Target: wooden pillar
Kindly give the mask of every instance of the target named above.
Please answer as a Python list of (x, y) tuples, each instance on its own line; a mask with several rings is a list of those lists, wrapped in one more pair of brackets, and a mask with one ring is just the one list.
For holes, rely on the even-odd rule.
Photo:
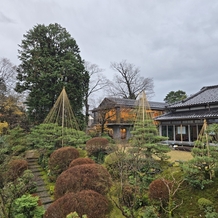
[(190, 129), (190, 125), (188, 125), (188, 141), (191, 142), (191, 136)]
[(120, 110), (121, 112), (120, 108), (121, 107), (116, 107), (116, 123), (120, 123)]
[(162, 125), (160, 123), (159, 128), (159, 135), (162, 136)]
[(182, 131), (183, 133), (182, 129), (183, 127), (181, 123), (180, 128), (180, 140), (182, 143), (183, 140), (183, 138)]
[(97, 122), (98, 117), (97, 116), (97, 112), (95, 112), (97, 111), (93, 112), (94, 116), (94, 124), (98, 123)]

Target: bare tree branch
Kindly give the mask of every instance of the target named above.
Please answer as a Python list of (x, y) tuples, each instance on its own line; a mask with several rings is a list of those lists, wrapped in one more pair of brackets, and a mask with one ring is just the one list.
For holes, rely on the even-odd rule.
[(107, 81), (104, 75), (101, 74), (104, 70), (98, 67), (99, 66), (95, 64), (91, 64), (91, 63), (86, 61), (84, 65), (85, 67), (85, 69), (88, 73), (90, 78), (89, 85), (88, 89), (85, 95), (84, 101), (86, 118), (86, 123), (88, 123), (89, 109), (89, 105), (90, 97), (95, 93), (103, 89), (107, 86)]
[[(17, 76), (16, 66), (13, 65), (9, 60), (5, 58), (1, 58), (0, 61), (0, 82), (1, 88), (3, 88), (8, 92), (13, 92), (13, 90), (15, 86), (16, 74)], [(2, 86), (4, 86), (5, 84), (5, 87)], [(4, 85), (3, 84), (4, 82)]]
[(153, 87), (153, 79), (151, 78), (145, 78), (141, 76), (140, 75), (140, 70), (132, 64), (128, 63), (125, 60), (117, 64), (116, 62), (111, 63), (111, 68), (115, 71), (119, 73), (117, 76), (116, 74), (112, 83), (112, 81), (108, 81), (109, 85), (108, 89), (109, 93), (113, 96), (118, 96), (124, 98), (132, 99), (136, 99), (140, 93), (144, 90), (145, 91), (147, 96), (150, 97), (154, 94)]
[(107, 81), (104, 75), (101, 74), (104, 70), (98, 67), (99, 66), (95, 64), (91, 64), (91, 63), (86, 61), (84, 65), (85, 65), (85, 70), (89, 73), (90, 79), (88, 95), (89, 96), (95, 92), (96, 92), (106, 87), (107, 85)]

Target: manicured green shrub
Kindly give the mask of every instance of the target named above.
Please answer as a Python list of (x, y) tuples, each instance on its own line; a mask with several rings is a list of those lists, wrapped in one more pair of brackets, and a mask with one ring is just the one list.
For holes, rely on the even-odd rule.
[(70, 168), (59, 175), (56, 181), (55, 188), (55, 194), (54, 192), (55, 199), (62, 197), (65, 193), (69, 192), (73, 192), (75, 193), (80, 191), (89, 189), (97, 192), (104, 195), (108, 192), (110, 187), (111, 187), (111, 179), (110, 175), (104, 167), (100, 165), (96, 164), (85, 164), (81, 165), (78, 165)]
[(75, 159), (79, 157), (79, 153), (76, 148), (70, 147), (63, 147), (54, 151), (49, 158), (48, 167), (50, 171), (50, 178), (53, 182), (56, 179), (59, 174), (60, 174), (69, 167), (69, 164)]
[(92, 190), (84, 190), (82, 191), (77, 193), (73, 193), (71, 192), (66, 194), (52, 203), (47, 210), (44, 215), (44, 218), (64, 218), (73, 211), (74, 213), (74, 211), (80, 216), (78, 217), (82, 217), (82, 215), (86, 214), (88, 218), (104, 218), (108, 211), (108, 200), (102, 195)]
[(213, 206), (209, 207), (211, 206), (207, 207), (206, 208), (204, 212), (205, 212), (205, 218), (218, 218), (218, 214)]
[(145, 218), (159, 218), (159, 215), (156, 208), (153, 206), (148, 206), (144, 209), (146, 210), (142, 213), (142, 217)]
[(16, 199), (13, 204), (13, 216), (17, 218), (28, 218), (32, 217), (37, 218), (41, 218), (45, 211), (43, 207), (44, 206), (39, 206), (38, 203), (39, 197), (37, 196), (33, 196), (29, 194), (25, 195), (24, 195), (19, 198)]
[(78, 158), (74, 160), (70, 163), (69, 167), (73, 167), (78, 165), (87, 164), (95, 164), (95, 161), (89, 158)]
[(204, 198), (200, 198), (199, 200), (198, 198), (198, 204), (200, 209), (203, 210), (204, 210), (208, 207), (212, 207), (213, 205), (213, 203), (208, 199)]
[(14, 155), (18, 155), (24, 152), (25, 152), (26, 148), (26, 146), (18, 145), (12, 148), (13, 154)]
[[(65, 217), (67, 218), (80, 218), (80, 217), (76, 212), (72, 212)], [(86, 215), (82, 215), (82, 218), (87, 218), (87, 216)]]
[(28, 169), (28, 164), (26, 160), (20, 159), (17, 159), (13, 160), (8, 163), (7, 170), (7, 180), (9, 181), (13, 181), (15, 180), (22, 175), (24, 171)]

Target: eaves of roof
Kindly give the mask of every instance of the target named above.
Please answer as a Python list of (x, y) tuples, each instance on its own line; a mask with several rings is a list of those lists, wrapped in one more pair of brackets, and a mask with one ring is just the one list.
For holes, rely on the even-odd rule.
[[(138, 100), (130, 99), (125, 99), (112, 97), (108, 97), (104, 99), (101, 104), (105, 101), (109, 106), (110, 102), (113, 106), (118, 107), (128, 107), (135, 108), (137, 105)], [(151, 109), (164, 110), (166, 108), (167, 104), (163, 102), (160, 102), (148, 101), (149, 105)]]
[(155, 118), (155, 120), (160, 121), (174, 120), (197, 119), (203, 119), (218, 118), (218, 109), (214, 109), (209, 111), (208, 109), (206, 110), (200, 110), (184, 112), (170, 112), (162, 115)]
[(188, 107), (192, 106), (210, 104), (214, 104), (218, 103), (218, 85), (214, 85), (216, 86), (206, 86), (204, 87), (198, 92), (193, 95), (192, 95), (184, 100), (181, 101), (174, 104), (168, 105), (168, 108), (177, 108)]

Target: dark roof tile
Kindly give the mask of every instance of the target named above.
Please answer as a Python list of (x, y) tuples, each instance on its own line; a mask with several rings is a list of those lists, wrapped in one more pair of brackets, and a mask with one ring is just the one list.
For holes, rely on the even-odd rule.
[[(137, 104), (138, 100), (130, 99), (126, 99), (111, 97), (106, 97), (108, 98), (104, 98), (106, 99), (113, 102), (118, 106), (124, 106), (135, 107)], [(167, 105), (166, 103), (162, 102), (158, 102), (148, 101), (149, 104), (151, 109), (160, 109), (164, 110)]]
[(198, 105), (206, 104), (210, 103), (214, 103), (218, 102), (218, 85), (214, 85), (216, 86), (207, 86), (203, 87), (200, 91), (193, 95), (192, 95), (184, 100), (174, 104), (168, 106), (168, 108), (173, 108), (184, 107)]
[(170, 112), (160, 116), (159, 116), (154, 119), (158, 121), (173, 120), (177, 120), (192, 119), (196, 119), (213, 118), (218, 118), (218, 109), (211, 109), (210, 111), (207, 109), (203, 110), (200, 110), (184, 112)]

